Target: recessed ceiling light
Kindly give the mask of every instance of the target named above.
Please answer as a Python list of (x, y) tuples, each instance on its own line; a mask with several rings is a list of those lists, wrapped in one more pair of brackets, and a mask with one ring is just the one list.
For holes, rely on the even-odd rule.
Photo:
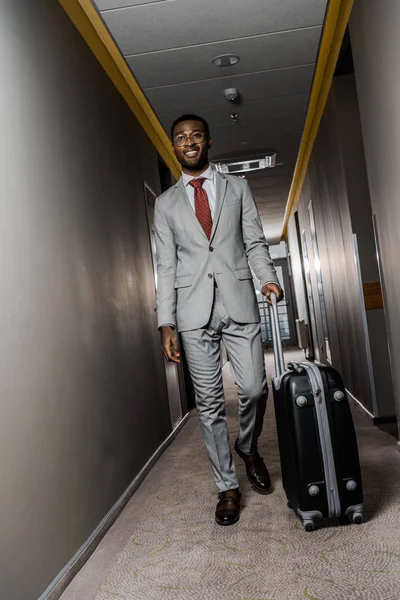
[(230, 54), (223, 54), (225, 55), (220, 55), (212, 59), (212, 63), (219, 67), (227, 67), (232, 66), (236, 64), (240, 61), (240, 57), (236, 55)]

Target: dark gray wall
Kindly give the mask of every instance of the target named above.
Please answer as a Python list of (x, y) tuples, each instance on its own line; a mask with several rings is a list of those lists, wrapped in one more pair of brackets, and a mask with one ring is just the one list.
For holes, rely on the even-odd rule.
[(9, 600), (35, 600), (80, 547), (171, 430), (164, 372), (154, 311), (154, 286), (143, 193), (143, 179), (158, 189), (157, 155), (143, 131), (58, 3), (53, 1), (2, 1), (0, 25), (1, 72), (0, 119), (1, 142), (0, 211), (0, 412), (0, 596)]
[(355, 79), (353, 74), (333, 78), (333, 99), (335, 111), (335, 121), (340, 143), (350, 213), (353, 231), (357, 236), (363, 283), (379, 281), (379, 273), (375, 247), (371, 204), (366, 167)]
[(399, 67), (400, 45), (400, 3), (396, 0), (356, 0), (351, 17), (350, 30), (365, 152), (372, 207), (373, 211), (376, 215), (384, 290), (388, 333), (398, 417), (400, 413), (400, 281), (398, 263), (400, 243), (400, 203), (399, 199), (400, 179), (400, 115), (400, 88)]
[[(369, 187), (355, 78), (353, 73), (345, 76), (335, 77), (333, 86), (335, 111), (337, 127), (341, 148), (353, 234), (356, 235), (359, 255), (360, 277), (363, 284), (379, 282), (380, 278), (372, 214), (372, 208)], [(365, 315), (368, 332), (368, 337), (370, 356), (370, 366), (372, 370), (375, 390), (374, 415), (379, 416), (395, 415), (394, 395), (389, 356), (388, 340), (384, 309), (367, 310)]]
[[(354, 80), (352, 76), (335, 78), (315, 143), (298, 209), (300, 228), (306, 231), (316, 317), (316, 356), (322, 363), (327, 361), (319, 300), (308, 208), (311, 199), (313, 206), (328, 325), (329, 343), (333, 365), (341, 371), (349, 391), (375, 416), (393, 414), (393, 396), (389, 365), (382, 356), (387, 355), (387, 341), (383, 311), (365, 311), (360, 284), (379, 280), (370, 201)], [(353, 234), (357, 234), (361, 268), (359, 272), (355, 263), (354, 242)], [(295, 246), (293, 218), (289, 230), (291, 234), (289, 238)], [(300, 288), (300, 280), (297, 276), (296, 288)], [(375, 326), (378, 318), (381, 327)]]
[[(341, 370), (349, 390), (357, 398), (369, 409), (372, 410), (371, 392), (368, 379), (368, 369), (365, 351), (365, 341), (362, 320), (360, 312), (360, 298), (354, 262), (352, 231), (345, 177), (332, 97), (331, 92), (314, 147), (309, 173), (316, 223), (328, 318), (329, 335), (333, 364)], [(315, 296), (315, 306), (319, 305)]]

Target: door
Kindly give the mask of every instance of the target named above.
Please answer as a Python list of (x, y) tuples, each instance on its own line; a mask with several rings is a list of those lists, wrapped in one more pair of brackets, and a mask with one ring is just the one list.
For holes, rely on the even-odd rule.
[[(297, 210), (294, 214), (296, 233), (297, 243), (301, 266), (301, 271), (305, 305), (307, 319), (306, 320), (308, 335), (308, 346), (305, 351), (307, 360), (315, 360), (314, 339), (315, 315), (311, 311), (309, 300), (308, 280), (306, 274), (308, 268), (309, 271), (308, 254), (306, 244), (305, 233), (301, 234), (300, 229), (299, 216)], [(306, 261), (306, 255), (307, 257), (307, 264)]]
[(329, 340), (327, 317), (325, 301), (323, 281), (320, 263), (317, 237), (315, 225), (312, 200), (311, 199), (308, 208), (311, 235), (314, 260), (314, 266), (317, 284), (317, 292), (321, 317), (322, 327), (323, 332), (324, 344), (325, 356), (330, 365), (332, 363)]
[[(170, 362), (164, 359), (167, 386), (169, 403), (171, 422), (173, 428), (177, 425), (187, 411), (185, 397), (185, 389), (184, 376), (181, 364)], [(156, 250), (154, 226), (154, 211), (156, 196), (146, 182), (144, 186), (147, 217), (154, 275), (155, 293), (157, 289), (157, 269)]]
[(306, 233), (304, 228), (301, 233), (301, 244), (303, 263), (304, 275), (306, 287), (306, 295), (310, 320), (310, 325), (312, 340), (314, 351), (319, 348), (319, 345), (317, 335), (317, 331), (314, 302), (310, 268), (310, 264)]

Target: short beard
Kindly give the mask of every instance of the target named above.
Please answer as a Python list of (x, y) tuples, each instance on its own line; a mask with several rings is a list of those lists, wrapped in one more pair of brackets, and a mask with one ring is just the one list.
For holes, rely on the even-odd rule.
[(205, 156), (201, 156), (197, 163), (186, 163), (183, 159), (181, 162), (182, 167), (189, 171), (198, 171), (204, 168), (208, 163), (208, 157), (206, 154)]

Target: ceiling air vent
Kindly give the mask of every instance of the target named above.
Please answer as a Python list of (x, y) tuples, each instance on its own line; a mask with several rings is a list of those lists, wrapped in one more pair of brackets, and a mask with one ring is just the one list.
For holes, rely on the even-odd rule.
[(216, 163), (215, 166), (216, 170), (222, 173), (227, 173), (229, 174), (246, 172), (271, 168), (275, 167), (276, 163), (276, 153), (269, 155), (264, 157), (260, 159), (245, 160), (234, 162)]

